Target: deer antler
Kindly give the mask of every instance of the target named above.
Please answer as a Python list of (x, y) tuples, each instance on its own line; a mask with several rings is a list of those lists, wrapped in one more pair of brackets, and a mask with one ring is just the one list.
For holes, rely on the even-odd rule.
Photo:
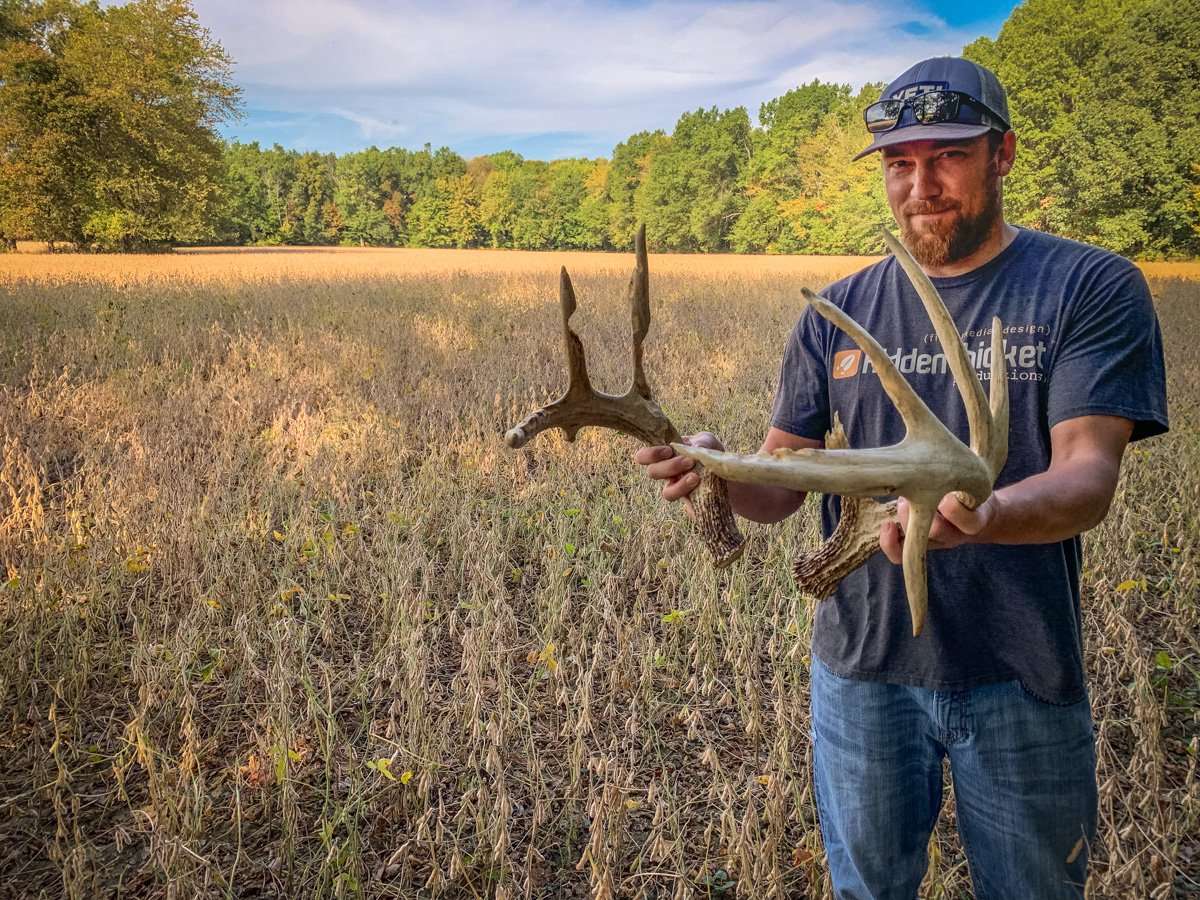
[[(966, 409), (971, 446), (964, 445), (937, 419), (898, 371), (877, 341), (838, 307), (805, 288), (803, 297), (818, 313), (848, 334), (869, 358), (906, 426), (905, 438), (891, 447), (864, 449), (777, 450), (770, 454), (732, 454), (679, 444), (673, 445), (677, 453), (693, 458), (728, 480), (778, 485), (799, 491), (817, 491), (861, 498), (895, 494), (908, 499), (910, 507), (903, 552), (904, 577), (915, 636), (922, 631), (927, 607), (926, 555), (930, 530), (940, 499), (952, 491), (971, 509), (986, 500), (1008, 454), (1008, 390), (1000, 319), (993, 318), (990, 400), (985, 397), (954, 322), (930, 281), (897, 238), (884, 229), (885, 240), (913, 284), (933, 324)], [(878, 544), (863, 536), (887, 515), (875, 506), (851, 507), (859, 520), (852, 534), (835, 535), (814, 557), (839, 579), (863, 563)]]
[[(563, 430), (568, 441), (573, 441), (579, 429), (585, 426), (610, 428), (630, 435), (651, 445), (678, 444), (683, 438), (653, 398), (643, 366), (643, 343), (650, 326), (648, 269), (644, 225), (635, 238), (636, 265), (628, 290), (632, 310), (633, 382), (625, 395), (612, 395), (594, 390), (589, 380), (582, 341), (569, 325), (576, 308), (575, 294), (565, 266), (560, 272), (560, 300), (569, 373), (569, 386), (561, 398), (536, 411), (505, 434), (505, 441), (510, 448), (520, 448), (540, 432), (557, 427)], [(744, 540), (737, 527), (724, 480), (698, 466), (693, 471), (700, 473), (701, 483), (692, 495), (697, 530), (718, 567), (727, 566), (741, 556)]]
[[(869, 498), (843, 496), (837, 527), (828, 539), (815, 551), (798, 557), (793, 566), (794, 579), (802, 592), (820, 599), (828, 597), (844, 577), (864, 564), (869, 557), (879, 550), (879, 531), (882, 523), (896, 519), (897, 501), (881, 503)], [(839, 417), (835, 411), (832, 428), (825, 436), (825, 449), (847, 449), (849, 444)]]

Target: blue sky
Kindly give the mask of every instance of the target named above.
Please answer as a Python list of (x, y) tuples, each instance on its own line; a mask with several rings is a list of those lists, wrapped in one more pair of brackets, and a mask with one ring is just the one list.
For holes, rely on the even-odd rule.
[(449, 146), (466, 157), (508, 148), (534, 159), (609, 155), (615, 143), (642, 129), (671, 129), (681, 112), (697, 108), (746, 106), (753, 117), (761, 103), (813, 78), (861, 84), (888, 80), (915, 61), (932, 55), (955, 54), (979, 35), (995, 36), (1015, 4), (1009, 0), (957, 3), (940, 0), (810, 0), (789, 3), (771, 0), (441, 0), (435, 4), (402, 0), (194, 0), (201, 21), (235, 58), (235, 78), (244, 90), (245, 118), (223, 128), (227, 137), (304, 150), (344, 152), (370, 146)]

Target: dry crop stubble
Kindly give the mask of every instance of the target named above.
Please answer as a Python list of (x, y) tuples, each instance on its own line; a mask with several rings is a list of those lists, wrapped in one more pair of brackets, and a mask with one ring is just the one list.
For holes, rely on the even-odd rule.
[[(807, 608), (788, 575), (797, 542), (816, 540), (813, 506), (777, 528), (750, 527), (746, 560), (717, 574), (630, 460), (632, 441), (585, 429), (575, 446), (549, 434), (516, 455), (503, 447), (502, 430), (560, 389), (564, 373), (556, 306), (558, 253), (501, 268), (506, 255), (435, 255), (442, 271), (372, 270), (384, 256), (350, 257), (221, 254), (197, 271), (188, 255), (136, 262), (46, 257), (47, 275), (0, 260), (0, 643), (1, 894), (63, 896), (823, 897), (827, 889), (807, 766)], [(1111, 515), (1086, 541), (1085, 634), (1099, 740), (1102, 824), (1092, 896), (1170, 896), (1200, 882), (1200, 788), (1196, 780), (1200, 655), (1197, 645), (1197, 490), (1200, 486), (1200, 284), (1175, 278), (1154, 283), (1167, 346), (1173, 433), (1130, 450)], [(667, 410), (683, 429), (709, 428), (740, 448), (759, 444), (799, 284), (818, 287), (839, 272), (795, 268), (757, 278), (747, 271), (666, 272), (654, 258), (647, 370)], [(579, 326), (598, 387), (614, 391), (628, 381), (627, 256), (599, 257), (607, 268), (575, 269)], [(970, 885), (948, 807), (932, 846), (929, 896), (964, 896)]]

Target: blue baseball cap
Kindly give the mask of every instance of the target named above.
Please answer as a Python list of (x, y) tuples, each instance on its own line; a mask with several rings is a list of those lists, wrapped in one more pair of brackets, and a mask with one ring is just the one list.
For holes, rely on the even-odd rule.
[(996, 75), (983, 66), (959, 57), (935, 57), (915, 64), (887, 86), (879, 100), (902, 100), (933, 91), (957, 91), (972, 99), (975, 103), (959, 103), (958, 111), (953, 121), (924, 124), (917, 121), (910, 107), (904, 106), (898, 124), (890, 130), (875, 134), (872, 144), (855, 156), (854, 160), (893, 144), (916, 140), (959, 140), (972, 138), (993, 130), (1003, 133), (1011, 128), (1006, 94)]

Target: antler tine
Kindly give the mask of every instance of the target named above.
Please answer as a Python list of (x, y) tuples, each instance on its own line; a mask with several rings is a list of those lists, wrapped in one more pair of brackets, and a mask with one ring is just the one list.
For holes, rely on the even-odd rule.
[(638, 229), (635, 239), (635, 269), (631, 277), (628, 290), (631, 304), (633, 341), (633, 387), (643, 398), (651, 398), (649, 383), (644, 371), (643, 360), (643, 342), (648, 332), (650, 323), (648, 269), (645, 228), (643, 223)]
[(578, 307), (572, 283), (566, 267), (560, 269), (559, 299), (562, 318), (564, 343), (568, 362), (568, 387), (563, 396), (548, 406), (534, 412), (518, 425), (506, 432), (505, 441), (510, 448), (518, 449), (540, 432), (553, 427), (562, 427), (568, 441), (573, 441), (580, 427), (587, 423), (574, 414), (587, 407), (591, 401), (603, 398), (614, 399), (595, 391), (590, 382), (586, 367), (586, 358), (581, 339), (570, 326), (570, 320)]
[(908, 521), (904, 531), (904, 543), (902, 553), (902, 565), (913, 635), (920, 635), (926, 619), (928, 604), (928, 589), (926, 557), (932, 524), (937, 511), (937, 502), (920, 502), (910, 501)]
[(562, 315), (564, 342), (568, 361), (568, 382), (567, 397), (585, 397), (594, 394), (586, 368), (586, 355), (581, 340), (568, 323), (578, 306), (569, 274), (565, 266), (560, 269), (560, 304)]
[(885, 351), (872, 335), (835, 305), (806, 287), (802, 287), (801, 292), (809, 306), (850, 336), (871, 362), (881, 381), (881, 385), (899, 412), (910, 434), (928, 429), (939, 430), (949, 436), (949, 431), (929, 410), (906, 379), (898, 371)]
[[(887, 229), (881, 227), (880, 231), (887, 245), (908, 276), (919, 296), (933, 325), (941, 345), (954, 381), (965, 406), (968, 422), (971, 449), (984, 459), (990, 459), (995, 441), (993, 417), (988, 402), (954, 322), (929, 278), (901, 242)], [(998, 356), (1003, 367), (1002, 353), (995, 353), (996, 339), (999, 329), (993, 328), (993, 368)], [(1002, 377), (1003, 389), (1007, 394), (1007, 381)], [(974, 507), (987, 496), (967, 505)]]
[(991, 445), (975, 450), (985, 458), (994, 477), (998, 476), (1007, 461), (1010, 406), (1006, 359), (1003, 344), (1003, 324), (997, 316), (992, 318), (991, 370), (990, 375), (989, 406), (991, 425)]

